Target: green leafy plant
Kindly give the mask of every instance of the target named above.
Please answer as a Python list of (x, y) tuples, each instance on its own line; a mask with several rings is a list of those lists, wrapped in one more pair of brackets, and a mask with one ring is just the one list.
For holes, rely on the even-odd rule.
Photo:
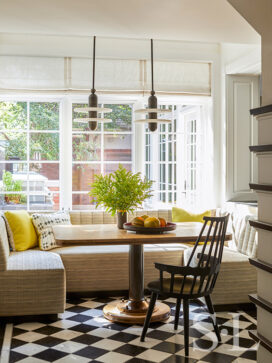
[(153, 181), (142, 179), (140, 173), (133, 174), (132, 172), (128, 171), (120, 164), (119, 167), (115, 172), (108, 175), (94, 175), (94, 181), (91, 186), (92, 188), (89, 194), (96, 203), (96, 207), (103, 206), (107, 211), (113, 215), (117, 212), (131, 212), (140, 207), (144, 200), (149, 199), (152, 195), (151, 186), (152, 188)]
[[(18, 192), (22, 191), (22, 181), (18, 180), (13, 180), (13, 177), (11, 172), (7, 171), (3, 171), (2, 179), (3, 181), (3, 190), (7, 192)], [(6, 194), (5, 197), (6, 202), (10, 203), (8, 202), (18, 203), (22, 202), (22, 196), (19, 194)]]

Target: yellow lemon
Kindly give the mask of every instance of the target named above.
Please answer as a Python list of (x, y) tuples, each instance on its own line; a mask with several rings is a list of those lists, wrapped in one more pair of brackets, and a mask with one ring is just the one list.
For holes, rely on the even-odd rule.
[(149, 228), (160, 227), (160, 222), (158, 218), (154, 217), (149, 217), (144, 220), (144, 227), (145, 227)]

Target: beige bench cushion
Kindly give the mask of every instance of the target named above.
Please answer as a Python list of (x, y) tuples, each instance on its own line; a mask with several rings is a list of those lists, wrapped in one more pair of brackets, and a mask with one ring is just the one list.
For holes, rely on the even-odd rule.
[(238, 251), (250, 257), (255, 257), (257, 250), (257, 236), (256, 229), (250, 226), (249, 221), (252, 220), (256, 220), (257, 218), (256, 216), (248, 215), (241, 216), (234, 213), (231, 216), (231, 222), (233, 238), (233, 241), (237, 250)]
[[(60, 254), (66, 271), (67, 287), (67, 292), (109, 291), (128, 290), (129, 279), (128, 281), (128, 258), (129, 246), (78, 246), (64, 247), (53, 249), (54, 253)], [(144, 248), (144, 263), (145, 271), (144, 275), (145, 285), (152, 280), (158, 277), (158, 272), (154, 267), (154, 262), (158, 262), (172, 264), (181, 265), (183, 258), (183, 251), (189, 247), (181, 244), (163, 244), (161, 245), (146, 245)]]
[(21, 252), (12, 252), (8, 258), (7, 269), (0, 274), (0, 284), (1, 288), (0, 301), (0, 316), (28, 315), (43, 314), (52, 314), (64, 312), (65, 302), (65, 274), (63, 264), (59, 255), (49, 252), (45, 252), (37, 250), (28, 250)]
[(7, 267), (7, 264), (10, 251), (7, 233), (6, 226), (4, 218), (0, 216), (0, 271), (5, 271)]
[[(226, 247), (224, 247), (223, 257), (218, 277), (212, 296), (213, 302), (216, 304), (236, 304), (249, 302), (248, 294), (256, 292), (257, 284), (257, 276), (256, 269), (250, 264), (247, 256), (239, 252)], [(190, 256), (191, 250), (184, 250), (184, 264), (186, 264)], [(196, 266), (196, 260), (191, 264)], [(202, 245), (197, 248), (201, 251)]]
[[(116, 215), (112, 216), (108, 213), (103, 211), (95, 210), (93, 211), (70, 211), (71, 223), (75, 225), (84, 224), (116, 224), (117, 220)], [(135, 213), (128, 215), (128, 221), (132, 220), (134, 217), (139, 216), (146, 214), (152, 217), (158, 217), (166, 219), (170, 223), (172, 219), (172, 210), (155, 210), (157, 211), (151, 210), (152, 211), (144, 210), (139, 211), (135, 211)]]

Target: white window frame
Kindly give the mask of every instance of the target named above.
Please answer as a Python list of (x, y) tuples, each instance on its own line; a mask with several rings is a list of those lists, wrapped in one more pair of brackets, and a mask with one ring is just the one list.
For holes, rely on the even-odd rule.
[[(113, 164), (115, 165), (119, 163), (125, 165), (130, 164), (132, 172), (135, 172), (135, 140), (133, 136), (135, 134), (134, 111), (134, 105), (135, 101), (133, 99), (129, 100), (119, 96), (112, 96), (114, 97), (106, 96), (99, 96), (99, 104), (103, 105), (108, 104), (126, 104), (131, 105), (132, 111), (132, 127), (131, 131), (104, 131), (104, 123), (101, 124), (101, 131), (73, 131), (71, 126), (71, 135), (82, 134), (87, 134), (89, 135), (94, 134), (101, 135), (101, 161), (73, 161), (71, 156), (71, 161), (72, 166), (75, 164), (82, 164), (86, 165), (95, 164), (101, 164), (101, 171), (103, 175), (105, 171), (105, 164)], [(132, 154), (132, 161), (105, 161), (103, 153), (104, 149), (104, 135), (114, 135), (112, 134), (123, 135), (131, 135), (132, 145), (131, 144)], [(74, 96), (70, 97), (70, 105), (71, 111), (74, 103), (79, 103), (86, 104), (89, 97), (85, 95), (81, 95), (76, 97)], [(77, 194), (80, 195), (86, 195), (89, 193), (85, 191), (73, 191), (71, 183), (70, 190), (71, 199), (68, 209), (73, 209), (72, 200), (72, 196)], [(72, 142), (66, 145), (68, 150), (69, 150), (69, 154), (72, 155)], [(72, 125), (72, 116), (70, 124)], [(72, 173), (70, 179), (72, 181)]]
[[(63, 209), (68, 210), (72, 209), (72, 194), (77, 192), (72, 192), (72, 103), (86, 103), (88, 98), (89, 92), (76, 94), (68, 91), (64, 95), (63, 92), (47, 93), (39, 92), (35, 93), (29, 92), (16, 92), (6, 95), (0, 94), (0, 101), (19, 102), (58, 102), (60, 107), (59, 122), (59, 130), (54, 130), (51, 132), (59, 132), (59, 163), (60, 167), (59, 174), (59, 210)], [(145, 170), (145, 124), (134, 124), (135, 117), (134, 110), (142, 107), (147, 104), (148, 96), (124, 95), (111, 94), (107, 95), (99, 95), (99, 102), (103, 104), (116, 104), (123, 103), (132, 105), (132, 172), (141, 172), (144, 176)], [(160, 105), (167, 105), (172, 104), (202, 105), (206, 112), (211, 111), (212, 97), (204, 96), (163, 96), (157, 95)], [(28, 162), (31, 163), (29, 159), (29, 148), (27, 154)], [(31, 130), (31, 132), (39, 132), (40, 130)], [(115, 132), (104, 132), (112, 135)], [(44, 163), (49, 162), (57, 162), (55, 161), (43, 161)], [(153, 134), (158, 138), (158, 132)], [(178, 170), (177, 172), (177, 184), (178, 182)], [(128, 134), (131, 132), (122, 132)]]
[[(159, 139), (160, 135), (158, 132), (153, 136), (152, 145), (153, 151), (151, 151), (152, 158), (149, 164), (153, 165), (153, 172), (152, 179), (155, 180), (153, 187), (155, 194), (151, 201), (153, 206), (155, 203), (156, 209), (166, 209), (170, 208), (174, 205), (180, 206), (184, 205), (184, 200), (181, 195), (189, 192), (185, 190), (184, 182), (186, 179), (186, 166), (184, 162), (187, 158), (187, 149), (186, 142), (183, 142), (186, 132), (185, 127), (185, 123), (181, 120), (182, 104), (187, 106), (188, 112), (191, 112), (191, 106), (199, 106), (199, 118), (203, 124), (201, 127), (201, 131), (196, 135), (197, 139), (196, 141), (198, 150), (197, 151), (198, 155), (205, 153), (207, 148), (206, 146), (208, 138), (207, 135), (209, 113), (211, 106), (211, 97), (186, 97), (173, 98), (160, 101), (160, 105), (169, 106), (177, 105), (177, 110), (172, 112), (172, 117), (177, 119), (176, 130), (176, 181), (177, 189), (172, 191), (172, 199), (176, 190), (177, 194), (176, 203), (172, 202), (169, 202), (168, 197), (169, 190), (165, 189), (166, 201), (164, 202), (160, 201), (159, 194), (160, 194), (159, 185), (159, 169), (156, 165), (164, 163), (159, 160)], [(202, 192), (205, 188), (201, 188), (201, 192), (199, 189), (198, 192), (202, 195), (198, 199), (200, 208), (206, 204), (207, 200)], [(168, 148), (166, 146), (166, 156), (165, 160), (166, 170), (166, 184), (168, 184), (168, 165), (169, 165), (167, 152)], [(188, 204), (189, 205), (185, 206), (193, 209), (197, 206)], [(165, 131), (163, 134), (170, 135), (174, 133)], [(197, 161), (197, 167), (200, 163), (204, 168), (202, 161)], [(145, 134), (153, 134), (149, 132), (145, 132)], [(203, 142), (199, 142), (201, 137)], [(207, 181), (202, 182), (206, 185)], [(199, 179), (199, 174), (196, 178)], [(181, 184), (182, 186), (178, 188)]]
[[(36, 192), (30, 191), (29, 184), (29, 179), (30, 165), (35, 163), (46, 164), (53, 164), (58, 163), (60, 168), (61, 163), (60, 161), (62, 153), (61, 130), (63, 110), (62, 97), (45, 96), (43, 95), (36, 96), (32, 95), (22, 94), (15, 93), (14, 95), (10, 95), (6, 96), (0, 95), (0, 102), (27, 102), (27, 112), (26, 127), (25, 129), (7, 130), (0, 130), (1, 132), (4, 131), (16, 133), (17, 132), (22, 133), (26, 133), (26, 160), (0, 160), (1, 164), (27, 164), (27, 177), (26, 182), (27, 187), (25, 192), (5, 192), (2, 194), (26, 194), (27, 198), (26, 206), (28, 211), (41, 212), (45, 210), (30, 209), (30, 196), (40, 195), (40, 192)], [(30, 117), (29, 104), (32, 102), (46, 102), (59, 103), (59, 130), (40, 130), (30, 129)], [(35, 133), (39, 134), (42, 133), (46, 134), (50, 133), (59, 135), (59, 160), (47, 160), (35, 161), (30, 159), (30, 134), (35, 134)], [(52, 192), (55, 194), (61, 195), (61, 174), (59, 169), (59, 192)], [(59, 209), (61, 209), (61, 205), (59, 203)]]

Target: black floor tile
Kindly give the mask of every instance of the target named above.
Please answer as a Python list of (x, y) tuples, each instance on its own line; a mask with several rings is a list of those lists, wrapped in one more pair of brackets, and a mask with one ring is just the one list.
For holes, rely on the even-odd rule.
[(162, 342), (157, 345), (152, 347), (152, 349), (174, 354), (181, 350), (185, 346), (178, 344), (177, 344), (170, 342)]
[(106, 350), (94, 347), (85, 347), (87, 348), (83, 348), (83, 349), (76, 352), (75, 355), (80, 356), (91, 359), (95, 359), (109, 352)]
[(49, 362), (53, 362), (68, 355), (67, 353), (52, 349), (48, 349), (48, 350), (43, 351), (33, 356), (34, 357), (40, 359), (45, 360)]
[(146, 350), (146, 348), (141, 347), (134, 345), (128, 344), (126, 344), (120, 347), (115, 350), (114, 351), (118, 353), (123, 354), (130, 356), (135, 356), (140, 354)]
[(27, 356), (23, 354), (17, 352), (11, 351), (10, 354), (9, 359), (9, 363), (15, 363), (25, 358), (27, 358)]
[(87, 334), (83, 334), (77, 337), (72, 339), (72, 341), (83, 344), (87, 345), (91, 345), (101, 340), (101, 338), (91, 335)]

